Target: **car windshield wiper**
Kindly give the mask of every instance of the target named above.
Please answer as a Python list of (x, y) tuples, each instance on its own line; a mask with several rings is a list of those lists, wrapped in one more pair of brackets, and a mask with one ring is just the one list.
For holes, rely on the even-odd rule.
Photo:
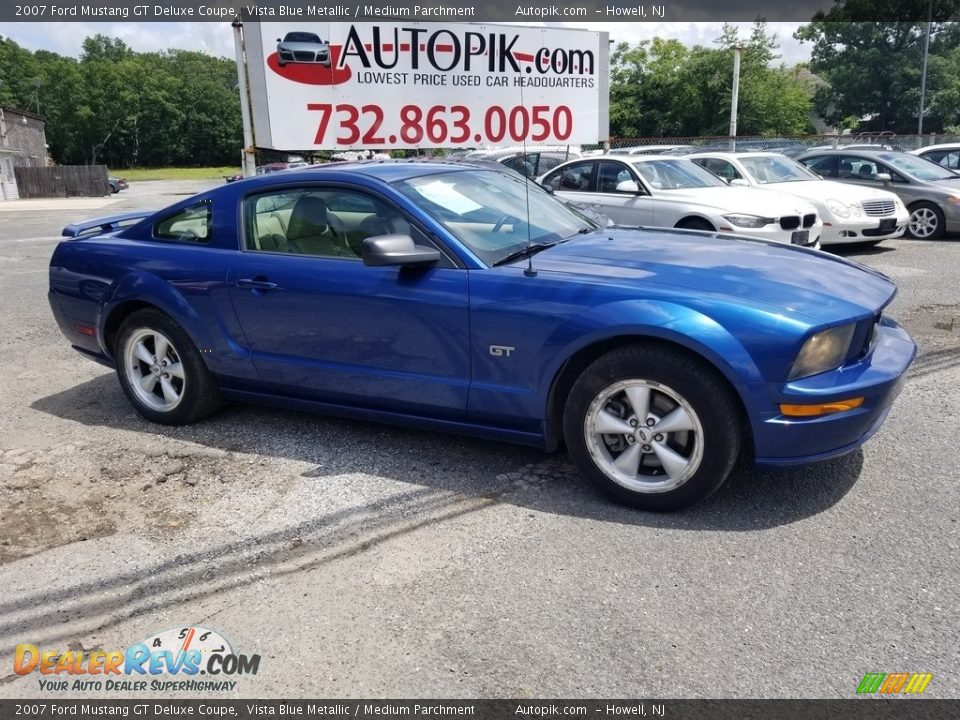
[(563, 238), (562, 243), (570, 240), (579, 235), (584, 235), (593, 232), (598, 228), (587, 226), (583, 226), (574, 233), (568, 236)]
[(545, 243), (535, 243), (523, 247), (506, 255), (493, 263), (494, 267), (498, 266), (526, 257), (531, 256), (541, 251), (556, 245), (556, 242), (549, 242)]

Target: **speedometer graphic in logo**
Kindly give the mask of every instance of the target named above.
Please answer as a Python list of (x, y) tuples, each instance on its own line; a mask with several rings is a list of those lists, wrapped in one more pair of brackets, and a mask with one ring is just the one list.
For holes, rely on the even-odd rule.
[(209, 658), (214, 655), (234, 655), (233, 650), (230, 644), (219, 632), (202, 626), (197, 625), (169, 629), (147, 638), (143, 642), (153, 653), (166, 651), (170, 652), (175, 656), (192, 652), (199, 652), (203, 661), (196, 663), (201, 667), (206, 667)]

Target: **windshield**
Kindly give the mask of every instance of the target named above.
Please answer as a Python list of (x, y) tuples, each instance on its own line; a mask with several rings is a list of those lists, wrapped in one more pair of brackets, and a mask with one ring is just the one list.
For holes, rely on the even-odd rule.
[(886, 153), (878, 156), (885, 162), (895, 169), (920, 180), (929, 181), (960, 177), (955, 173), (927, 159), (905, 153)]
[(726, 183), (712, 173), (687, 159), (671, 159), (643, 160), (639, 158), (630, 162), (636, 170), (651, 187), (657, 190), (671, 190), (719, 186), (726, 186)]
[(316, 43), (320, 43), (321, 42), (320, 38), (316, 34), (305, 32), (288, 32), (284, 38), (284, 42)]
[(533, 245), (560, 242), (587, 228), (600, 227), (516, 173), (479, 170), (464, 170), (417, 177), (395, 183), (397, 189), (446, 228), (489, 266), (508, 255), (526, 247), (529, 241)]
[(740, 156), (740, 161), (749, 174), (753, 177), (757, 184), (765, 184), (817, 180), (821, 179), (798, 162), (786, 157), (774, 156)]

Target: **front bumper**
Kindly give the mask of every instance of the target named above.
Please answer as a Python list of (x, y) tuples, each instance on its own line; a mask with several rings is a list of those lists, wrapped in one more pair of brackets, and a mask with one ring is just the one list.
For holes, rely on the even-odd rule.
[(832, 371), (788, 383), (773, 398), (774, 409), (782, 403), (805, 404), (824, 403), (857, 397), (864, 397), (862, 406), (856, 409), (808, 418), (786, 417), (775, 410), (753, 424), (757, 465), (784, 466), (804, 464), (840, 456), (857, 448), (869, 439), (879, 428), (904, 384), (907, 370), (918, 350), (908, 334), (892, 320), (883, 318), (876, 328), (876, 343), (870, 353), (859, 361)]
[[(905, 211), (884, 217), (862, 216), (858, 218), (835, 218), (824, 225), (820, 243), (825, 246), (839, 244), (867, 242), (900, 237), (904, 234), (909, 220), (909, 214)], [(895, 220), (894, 227), (881, 232), (879, 228), (883, 220)]]
[[(796, 244), (803, 247), (818, 249), (823, 227), (819, 217), (815, 224), (808, 228), (799, 227), (794, 230), (784, 230), (777, 224), (768, 225), (762, 228), (745, 228), (732, 225), (725, 220), (721, 226), (721, 231), (749, 237), (758, 238), (788, 244)], [(806, 244), (793, 243), (793, 233), (807, 231), (807, 240)], [(727, 231), (728, 226), (733, 228)]]

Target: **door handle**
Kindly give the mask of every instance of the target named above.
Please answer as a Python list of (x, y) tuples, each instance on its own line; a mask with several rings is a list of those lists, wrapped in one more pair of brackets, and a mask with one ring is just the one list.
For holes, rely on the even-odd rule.
[(238, 279), (236, 282), (237, 287), (265, 291), (276, 289), (278, 287), (277, 283), (274, 283), (262, 278), (246, 278), (242, 279)]

